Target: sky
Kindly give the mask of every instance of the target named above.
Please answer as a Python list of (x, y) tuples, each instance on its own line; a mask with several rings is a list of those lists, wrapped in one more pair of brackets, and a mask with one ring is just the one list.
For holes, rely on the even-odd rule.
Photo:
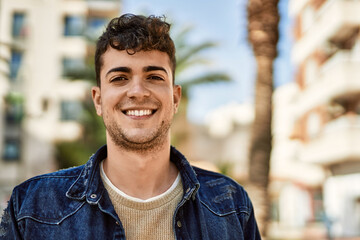
[[(212, 41), (218, 43), (217, 47), (204, 53), (202, 55), (212, 63), (196, 71), (220, 71), (228, 73), (233, 80), (229, 83), (218, 83), (204, 84), (194, 87), (190, 91), (190, 99), (188, 112), (190, 121), (200, 124), (203, 123), (207, 115), (213, 110), (229, 103), (249, 103), (253, 102), (254, 89), (254, 83), (256, 75), (256, 67), (251, 48), (247, 40), (246, 0), (227, 0), (223, 1), (217, 0), (184, 0), (180, 1), (158, 0), (123, 0), (122, 13), (165, 15), (168, 22), (172, 23), (175, 30), (187, 26), (193, 26), (189, 42), (194, 43), (208, 41)], [(275, 87), (282, 85), (288, 82), (292, 81), (292, 67), (290, 61), (291, 35), (290, 28), (290, 20), (287, 14), (288, 0), (280, 0), (279, 7), (281, 17), (281, 21), (279, 25), (280, 33), (280, 38), (278, 46), (279, 52), (279, 56), (275, 63), (274, 82)]]

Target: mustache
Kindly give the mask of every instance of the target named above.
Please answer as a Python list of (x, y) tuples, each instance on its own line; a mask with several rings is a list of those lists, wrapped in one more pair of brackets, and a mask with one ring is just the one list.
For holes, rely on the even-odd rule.
[(125, 108), (132, 107), (144, 107), (159, 108), (162, 106), (161, 102), (158, 101), (154, 99), (134, 100), (136, 99), (127, 99), (123, 101), (122, 101), (115, 105), (114, 109), (117, 110), (121, 110)]

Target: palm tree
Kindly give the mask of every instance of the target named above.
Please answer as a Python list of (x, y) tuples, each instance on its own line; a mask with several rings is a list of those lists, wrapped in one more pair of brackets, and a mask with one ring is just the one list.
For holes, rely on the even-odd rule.
[(266, 237), (266, 226), (269, 216), (269, 201), (267, 189), (269, 180), (270, 156), (272, 145), (272, 133), (271, 129), (272, 113), (273, 74), (273, 64), (277, 55), (278, 29), (278, 25), (280, 17), (277, 7), (279, 0), (248, 0), (247, 10), (248, 16), (248, 39), (252, 46), (256, 61), (257, 67), (257, 73), (255, 91), (255, 119), (253, 125), (250, 152), (249, 181), (249, 192), (253, 199), (258, 222), (260, 227), (261, 234)]
[(183, 76), (185, 71), (187, 71), (192, 68), (201, 65), (206, 65), (210, 63), (209, 61), (201, 57), (200, 53), (211, 49), (216, 47), (218, 45), (212, 41), (206, 41), (201, 43), (195, 44), (190, 44), (188, 41), (189, 34), (191, 33), (192, 27), (185, 27), (174, 37), (174, 41), (176, 46), (176, 57), (177, 61), (176, 74), (175, 78), (182, 87), (182, 97), (188, 100), (188, 92), (191, 87), (195, 85), (199, 84), (222, 81), (230, 81), (230, 77), (226, 73), (220, 72), (216, 72), (208, 71), (202, 75), (193, 77), (186, 79)]

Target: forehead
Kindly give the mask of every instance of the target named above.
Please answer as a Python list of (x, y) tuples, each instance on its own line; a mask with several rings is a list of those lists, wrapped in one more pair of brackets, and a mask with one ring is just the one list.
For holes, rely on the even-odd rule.
[(155, 50), (151, 51), (139, 51), (134, 54), (130, 54), (124, 50), (117, 50), (109, 47), (102, 57), (102, 62), (101, 75), (107, 72), (111, 69), (115, 67), (127, 67), (133, 70), (142, 69), (146, 66), (160, 66), (166, 69), (169, 75), (171, 73), (171, 69), (169, 56), (164, 52), (159, 51)]

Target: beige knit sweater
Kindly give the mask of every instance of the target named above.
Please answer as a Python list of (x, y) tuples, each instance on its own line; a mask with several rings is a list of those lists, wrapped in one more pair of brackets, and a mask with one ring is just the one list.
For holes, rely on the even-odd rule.
[(104, 171), (101, 162), (101, 177), (107, 190), (111, 200), (124, 228), (127, 239), (132, 240), (156, 240), (164, 240), (175, 239), (174, 233), (173, 218), (174, 212), (183, 195), (183, 189), (180, 176), (179, 174), (177, 178), (171, 187), (164, 193), (151, 199), (143, 200), (131, 197), (127, 195), (115, 187), (107, 177)]

